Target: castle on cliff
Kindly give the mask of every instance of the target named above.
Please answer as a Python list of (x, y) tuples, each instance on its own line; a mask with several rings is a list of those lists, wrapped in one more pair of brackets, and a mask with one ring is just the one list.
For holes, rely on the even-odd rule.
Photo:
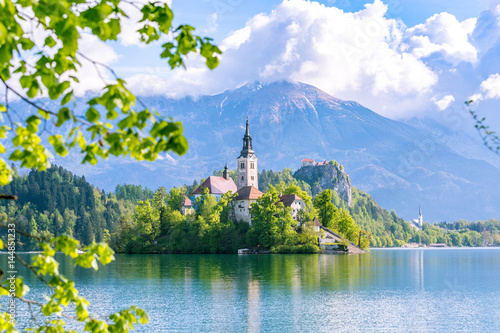
[[(224, 169), (223, 176), (209, 176), (193, 193), (193, 198), (202, 195), (204, 187), (208, 189), (209, 193), (214, 195), (218, 201), (224, 193), (231, 192), (236, 193), (232, 203), (233, 218), (238, 221), (244, 221), (251, 224), (251, 207), (264, 193), (258, 189), (258, 160), (253, 149), (252, 138), (250, 134), (249, 123), (247, 118), (245, 133), (243, 137), (243, 145), (240, 154), (237, 158), (237, 186), (230, 176), (227, 164)], [(302, 198), (295, 194), (285, 195), (280, 194), (279, 200), (283, 203), (284, 207), (290, 207), (293, 219), (297, 217), (297, 213), (305, 208), (305, 204)], [(182, 204), (182, 212), (185, 214), (192, 210), (192, 200), (186, 197)]]

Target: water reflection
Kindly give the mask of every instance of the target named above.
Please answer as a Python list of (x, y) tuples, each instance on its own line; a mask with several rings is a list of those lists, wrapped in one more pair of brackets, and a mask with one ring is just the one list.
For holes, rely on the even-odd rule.
[[(74, 267), (70, 259), (58, 255), (62, 272), (75, 280), (81, 293), (92, 302), (92, 313), (107, 314), (134, 304), (147, 310), (152, 322), (139, 330), (143, 332), (184, 331), (222, 332), (303, 331), (436, 331), (471, 330), (494, 331), (499, 326), (500, 292), (500, 249), (436, 250), (412, 250), (383, 250), (364, 255), (353, 256), (317, 255), (267, 255), (263, 256), (209, 255), (117, 255), (117, 260), (98, 272)], [(48, 291), (35, 278), (29, 276), (28, 283), (33, 287), (28, 297), (40, 300)], [(28, 324), (28, 313), (21, 309), (21, 318)], [(0, 256), (0, 264), (5, 265), (7, 256)]]

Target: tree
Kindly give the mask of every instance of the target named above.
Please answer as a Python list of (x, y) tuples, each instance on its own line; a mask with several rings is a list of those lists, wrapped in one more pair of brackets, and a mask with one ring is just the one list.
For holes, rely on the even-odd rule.
[(196, 198), (194, 203), (193, 206), (196, 212), (196, 217), (201, 216), (205, 219), (209, 219), (211, 213), (213, 208), (216, 206), (217, 202), (216, 198), (212, 195), (210, 194), (208, 189), (203, 187), (202, 191), (202, 195)]
[[(116, 40), (127, 15), (122, 7), (127, 5), (141, 13), (138, 32), (144, 45), (156, 42), (163, 36), (171, 36), (170, 40), (162, 45), (162, 56), (172, 69), (185, 65), (184, 58), (191, 53), (199, 53), (206, 61), (207, 68), (214, 69), (218, 64), (217, 55), (222, 52), (209, 39), (194, 35), (194, 28), (188, 25), (172, 27), (173, 13), (167, 4), (160, 2), (137, 3), (121, 0), (71, 1), (62, 0), (20, 1), (4, 0), (0, 4), (0, 78), (6, 89), (5, 103), (0, 106), (0, 112), (5, 113), (10, 124), (0, 126), (0, 186), (11, 182), (15, 172), (5, 159), (18, 162), (23, 167), (44, 170), (49, 167), (52, 153), (65, 157), (72, 148), (79, 147), (83, 163), (96, 164), (99, 158), (106, 158), (110, 155), (131, 157), (138, 160), (155, 160), (159, 153), (167, 151), (184, 154), (188, 147), (180, 122), (163, 118), (129, 91), (125, 81), (113, 73), (112, 69), (83, 53), (79, 48), (82, 34), (90, 33), (102, 41)], [(85, 331), (98, 332), (125, 332), (137, 322), (147, 323), (147, 313), (134, 306), (109, 316), (107, 320), (87, 313), (88, 302), (75, 290), (74, 283), (61, 275), (54, 257), (57, 250), (74, 259), (76, 264), (82, 267), (98, 269), (98, 261), (104, 265), (113, 260), (113, 251), (105, 244), (91, 244), (84, 248), (68, 235), (45, 239), (25, 232), (10, 222), (1, 226), (35, 240), (44, 251), (29, 264), (17, 258), (54, 291), (47, 303), (29, 303), (40, 307), (47, 319), (36, 327), (37, 331), (65, 332), (64, 321), (49, 316), (75, 310), (76, 321), (85, 322)], [(106, 71), (113, 76), (112, 81), (103, 80), (104, 88), (100, 94), (87, 100), (83, 116), (77, 113), (74, 91), (83, 62), (87, 62), (100, 71)], [(14, 122), (8, 104), (9, 94), (15, 95), (36, 110), (22, 122)], [(6, 312), (0, 312), (0, 331), (16, 332), (15, 323)], [(13, 296), (22, 301), (28, 289), (21, 278), (16, 278)], [(82, 196), (82, 209), (93, 209), (94, 197), (92, 192)], [(46, 124), (51, 122), (65, 133), (43, 136)], [(58, 108), (44, 107), (39, 101), (40, 96), (57, 102)], [(79, 230), (92, 238), (92, 223), (82, 223)], [(35, 34), (45, 36), (43, 41), (31, 40)], [(6, 139), (11, 141), (12, 151), (6, 152)], [(9, 294), (8, 288), (0, 287), (2, 295)], [(32, 195), (38, 194), (34, 185)], [(82, 249), (85, 253), (79, 254), (77, 249)]]
[(316, 209), (318, 213), (318, 219), (322, 225), (328, 228), (334, 228), (334, 219), (337, 212), (337, 208), (335, 206), (332, 202), (332, 191), (329, 189), (327, 189), (317, 195), (314, 199), (313, 204)]
[(247, 239), (250, 244), (260, 246), (264, 248), (270, 248), (277, 245), (280, 237), (279, 232), (279, 217), (280, 209), (283, 209), (283, 203), (276, 204), (279, 200), (277, 191), (271, 189), (261, 197), (253, 204), (251, 209), (252, 221), (252, 226), (247, 236)]
[(183, 188), (175, 188), (175, 187), (171, 189), (167, 198), (168, 202), (168, 206), (171, 210), (175, 210), (179, 211), (181, 210), (182, 202), (184, 198), (185, 194), (185, 189)]
[(153, 205), (154, 209), (159, 210), (166, 205), (165, 201), (166, 201), (168, 194), (165, 187), (163, 186), (161, 186), (155, 193), (153, 199)]

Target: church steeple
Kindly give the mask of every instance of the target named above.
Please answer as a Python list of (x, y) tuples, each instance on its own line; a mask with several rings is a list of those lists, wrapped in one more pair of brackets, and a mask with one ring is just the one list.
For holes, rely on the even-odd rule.
[(243, 147), (239, 156), (248, 157), (248, 155), (253, 155), (254, 153), (252, 146), (252, 138), (249, 132), (249, 123), (248, 118), (247, 116), (246, 123), (246, 129), (245, 134), (243, 138)]
[(248, 117), (247, 116), (246, 124), (246, 128), (245, 133), (243, 139), (243, 146), (239, 157), (237, 158), (238, 162), (237, 170), (238, 172), (238, 181), (237, 186), (238, 190), (244, 187), (248, 186), (252, 186), (258, 189), (258, 176), (257, 159), (255, 156), (252, 145), (252, 138), (250, 134)]
[(419, 204), (419, 213), (418, 222), (420, 229), (423, 225), (423, 218), (421, 210), (421, 206)]

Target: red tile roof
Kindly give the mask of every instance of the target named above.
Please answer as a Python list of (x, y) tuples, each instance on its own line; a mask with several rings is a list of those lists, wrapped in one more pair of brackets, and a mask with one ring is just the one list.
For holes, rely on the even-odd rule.
[(287, 207), (291, 206), (295, 200), (304, 200), (295, 194), (290, 194), (288, 195), (282, 195), (280, 199), (280, 202), (283, 202), (284, 206)]
[(214, 176), (209, 176), (192, 194), (202, 194), (202, 188), (204, 187), (208, 188), (210, 194), (224, 194), (230, 191), (237, 193), (237, 188), (232, 178), (228, 180), (222, 177)]
[(304, 162), (314, 162), (314, 160), (312, 159), (305, 158), (302, 160), (302, 164)]
[(246, 186), (241, 188), (237, 191), (237, 195), (234, 200), (255, 200), (259, 198), (264, 194), (256, 188), (252, 186)]
[(192, 207), (190, 206), (192, 206), (192, 202), (188, 197), (184, 197), (183, 201), (182, 202), (182, 206)]

